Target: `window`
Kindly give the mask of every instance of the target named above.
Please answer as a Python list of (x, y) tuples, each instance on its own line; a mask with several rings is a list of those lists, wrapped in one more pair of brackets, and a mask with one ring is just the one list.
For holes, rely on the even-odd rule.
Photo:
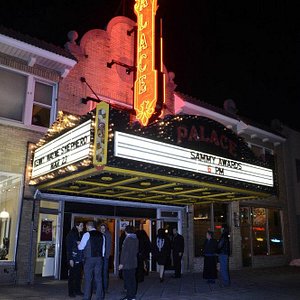
[(251, 257), (251, 253), (253, 252), (253, 255), (278, 255), (283, 254), (283, 237), (282, 232), (281, 211), (276, 208), (256, 208), (240, 207), (241, 225), (242, 245), (242, 249), (245, 250), (243, 254), (243, 261), (245, 264), (247, 257)]
[(0, 172), (0, 262), (4, 260), (12, 261), (15, 259), (16, 239), (17, 234), (18, 230), (18, 222), (20, 207), (20, 193), (22, 186), (22, 175)]
[(267, 233), (266, 235), (267, 228), (267, 224), (266, 209), (264, 208), (252, 208), (252, 222), (253, 252), (254, 255), (268, 255), (267, 238)]
[(271, 255), (283, 254), (283, 241), (281, 223), (281, 218), (280, 211), (277, 209), (269, 209), (268, 213), (269, 231), (270, 256)]
[[(195, 256), (198, 257), (202, 255), (204, 243), (206, 238), (206, 233), (208, 229), (214, 228), (215, 236), (216, 240), (220, 237), (221, 233), (221, 226), (223, 222), (229, 224), (227, 216), (228, 212), (228, 204), (207, 204), (205, 205), (194, 205), (194, 230), (195, 252)], [(214, 212), (213, 215), (213, 221), (211, 218), (211, 213), (212, 207)]]
[(213, 203), (214, 215), (214, 230), (215, 234), (214, 237), (215, 239), (219, 239), (221, 236), (221, 228), (223, 223), (224, 223), (228, 224), (227, 219), (227, 210), (228, 206), (229, 205), (220, 203), (221, 204), (216, 203), (214, 205)]
[(55, 107), (56, 83), (45, 81), (30, 74), (23, 74), (0, 68), (0, 117), (13, 121), (17, 121), (26, 125), (33, 125), (48, 128), (54, 120), (55, 116)]
[(24, 108), (25, 108), (26, 91), (27, 85), (27, 77), (23, 75), (6, 70), (0, 68), (0, 116), (4, 118), (22, 122)]
[(49, 85), (44, 84), (40, 82), (35, 82), (35, 89), (33, 103), (32, 115), (32, 119), (31, 123), (38, 126), (49, 127), (50, 123), (51, 110), (53, 93), (53, 87)]
[(194, 208), (194, 226), (195, 252), (195, 256), (201, 256), (203, 251), (203, 248), (206, 236), (206, 233), (209, 228), (211, 228), (211, 217), (210, 219), (211, 204), (207, 204), (209, 205), (195, 205)]

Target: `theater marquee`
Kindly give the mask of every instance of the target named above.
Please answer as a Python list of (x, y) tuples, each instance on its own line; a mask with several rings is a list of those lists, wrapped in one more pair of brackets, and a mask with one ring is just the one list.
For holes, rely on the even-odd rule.
[(32, 173), (32, 177), (33, 179), (44, 175), (77, 162), (85, 159), (89, 157), (90, 149), (91, 137), (92, 121), (88, 120), (78, 126), (55, 139), (49, 142), (35, 151), (33, 162)]
[(203, 152), (168, 144), (134, 135), (121, 132), (115, 132), (115, 156), (137, 161), (179, 169), (188, 171), (198, 173), (221, 177), (233, 180), (271, 187), (274, 185), (273, 173), (272, 169), (267, 168), (226, 158)]

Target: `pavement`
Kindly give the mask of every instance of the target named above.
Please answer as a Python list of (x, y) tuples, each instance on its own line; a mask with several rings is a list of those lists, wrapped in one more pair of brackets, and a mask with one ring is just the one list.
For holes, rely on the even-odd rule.
[[(300, 267), (290, 266), (277, 267), (258, 269), (248, 269), (234, 270), (230, 272), (231, 279), (231, 283), (230, 287), (221, 287), (218, 279), (215, 284), (207, 284), (202, 277), (202, 273), (186, 273), (179, 279), (171, 277), (171, 273), (166, 273), (164, 282), (160, 283), (158, 273), (153, 272), (146, 276), (144, 282), (139, 283), (136, 300), (194, 300), (199, 299), (204, 300), (208, 299), (213, 300), (217, 299), (258, 300), (281, 300), (285, 299), (292, 300), (300, 300)], [(67, 291), (67, 281), (63, 280), (60, 281), (47, 278), (36, 279), (36, 282), (32, 285), (0, 285), (0, 300), (14, 300), (18, 299), (35, 300), (41, 299), (48, 300), (76, 299), (81, 300), (83, 296), (78, 296), (75, 298), (69, 298)], [(105, 300), (118, 300), (125, 296), (123, 292), (123, 280), (111, 274), (110, 281), (109, 292), (105, 295)], [(94, 294), (92, 300), (96, 299)]]

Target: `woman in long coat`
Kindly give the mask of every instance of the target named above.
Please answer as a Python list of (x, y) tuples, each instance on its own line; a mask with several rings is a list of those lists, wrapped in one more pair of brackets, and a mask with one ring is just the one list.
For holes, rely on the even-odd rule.
[(160, 282), (163, 282), (164, 278), (164, 272), (165, 266), (167, 262), (170, 258), (171, 246), (170, 240), (166, 234), (165, 235), (164, 229), (160, 228), (157, 235), (156, 239), (154, 239), (153, 244), (153, 254), (158, 266), (158, 269), (160, 278)]
[(136, 276), (138, 282), (143, 282), (144, 280), (144, 275), (146, 271), (146, 267), (148, 260), (149, 262), (149, 257), (151, 250), (151, 243), (149, 238), (145, 230), (141, 229), (143, 230), (138, 230), (136, 231), (136, 235), (139, 241), (139, 245), (138, 262), (137, 272)]
[(206, 234), (206, 238), (204, 246), (204, 261), (203, 274), (203, 278), (207, 280), (207, 283), (215, 283), (215, 279), (217, 279), (217, 242), (218, 241), (213, 238), (213, 232), (209, 230)]

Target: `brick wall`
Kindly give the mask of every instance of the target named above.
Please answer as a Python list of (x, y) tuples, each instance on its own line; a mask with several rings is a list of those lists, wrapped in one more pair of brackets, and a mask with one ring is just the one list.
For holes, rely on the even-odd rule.
[[(116, 105), (124, 103), (129, 110), (133, 107), (133, 97), (134, 73), (126, 74), (126, 68), (114, 63), (109, 69), (106, 64), (114, 60), (130, 66), (135, 66), (135, 51), (134, 32), (130, 35), (126, 34), (137, 24), (128, 18), (119, 16), (112, 19), (109, 23), (106, 30), (95, 29), (89, 31), (82, 37), (79, 45), (72, 53), (78, 60), (78, 62), (65, 79), (63, 79), (60, 86), (59, 95), (58, 109), (64, 111), (81, 115), (85, 114), (94, 108), (95, 103), (82, 104), (81, 99), (88, 97), (98, 98), (92, 93), (94, 92), (98, 95), (100, 99), (104, 99)], [(174, 76), (170, 77), (165, 67), (166, 83), (167, 88), (166, 95), (167, 113), (173, 113), (173, 91), (176, 86), (173, 81)], [(83, 76), (88, 84), (84, 83), (79, 79)], [(92, 87), (92, 92), (88, 85)]]
[[(25, 170), (25, 165), (27, 149), (27, 143), (28, 141), (36, 143), (42, 134), (35, 132), (29, 130), (16, 127), (0, 125), (0, 170), (4, 172), (16, 173), (23, 175)], [(30, 245), (31, 242), (29, 237), (30, 233), (31, 207), (31, 201), (25, 201), (21, 200), (22, 211), (20, 227), (16, 264), (12, 262), (0, 262), (0, 284), (18, 282), (23, 283), (27, 283), (29, 264), (28, 257)], [(36, 242), (36, 236), (32, 241)], [(18, 222), (18, 219), (13, 221)]]

